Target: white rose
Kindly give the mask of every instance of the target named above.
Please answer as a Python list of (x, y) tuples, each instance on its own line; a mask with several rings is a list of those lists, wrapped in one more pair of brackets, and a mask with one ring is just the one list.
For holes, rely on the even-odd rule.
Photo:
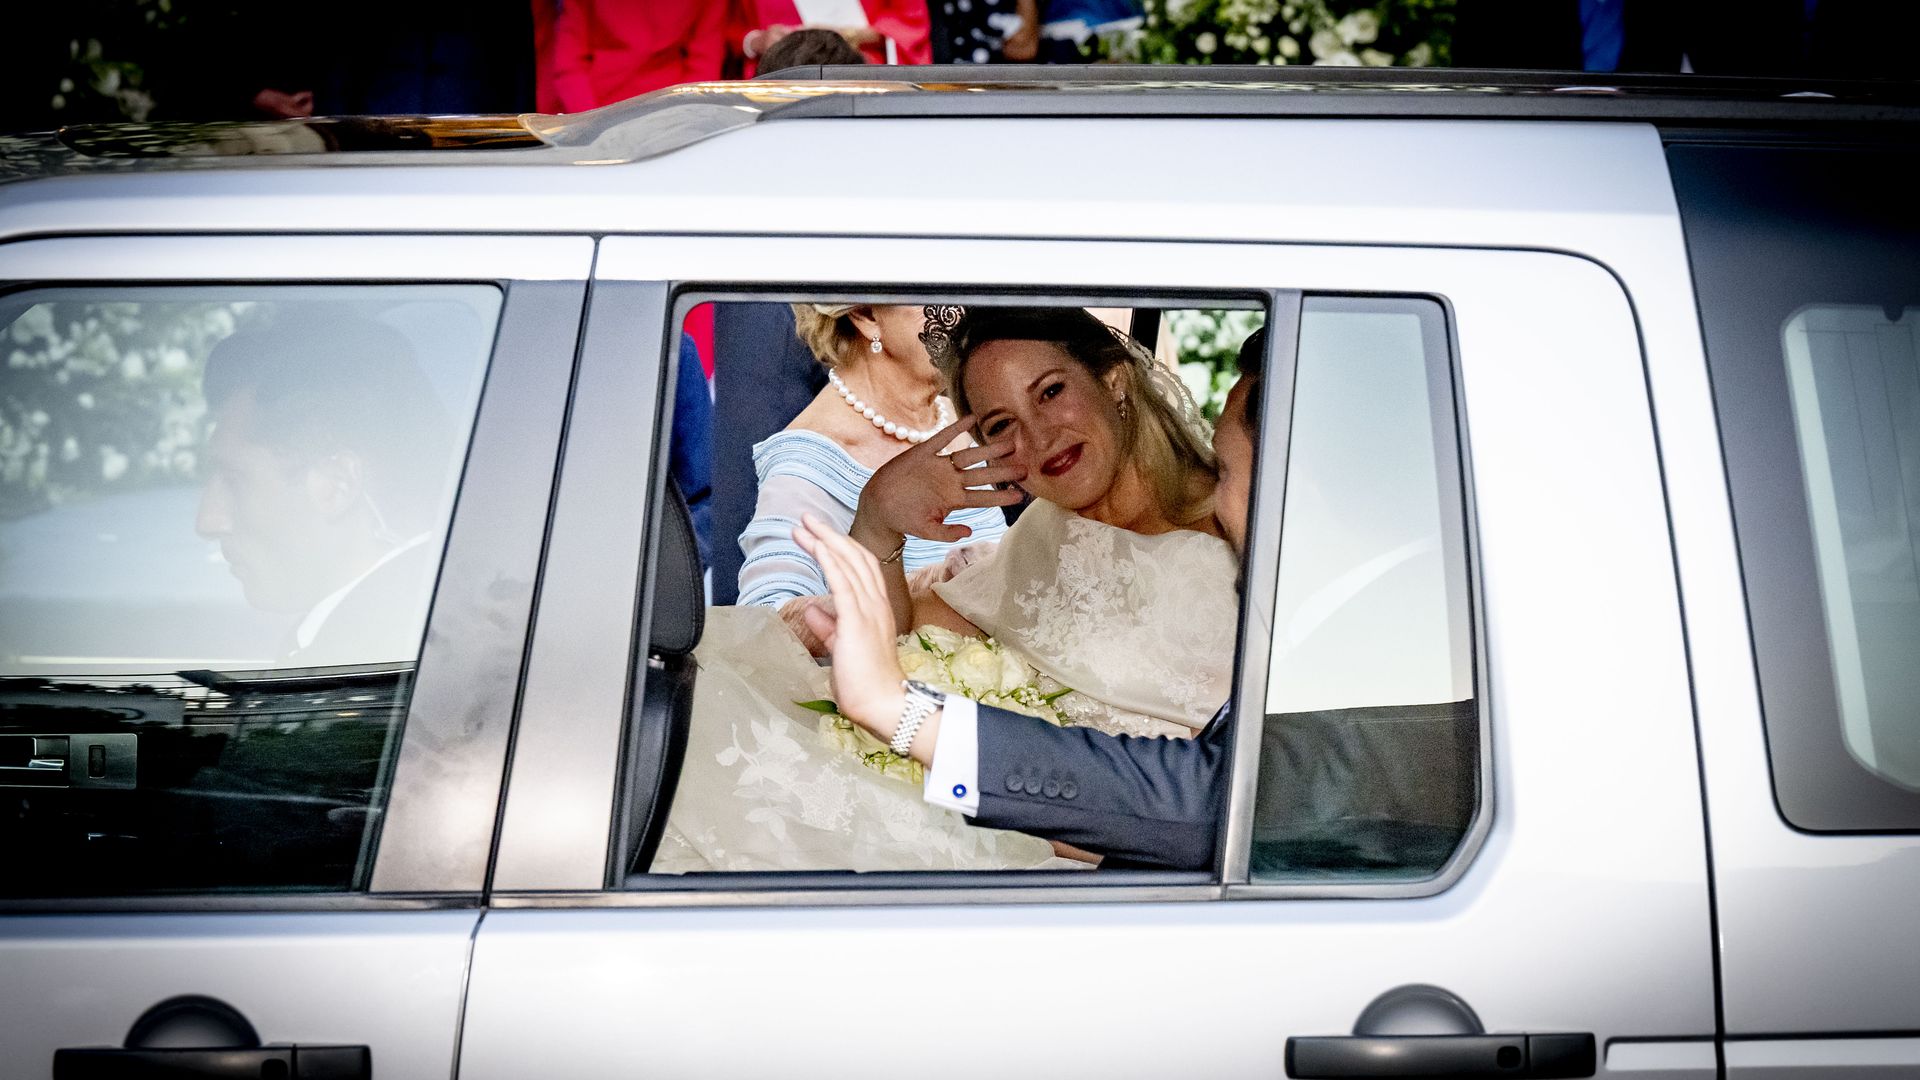
[(1319, 59), (1323, 59), (1342, 49), (1342, 44), (1337, 34), (1330, 30), (1322, 29), (1314, 33), (1309, 40), (1308, 47), (1313, 56)]
[(1000, 667), (997, 689), (1002, 693), (1010, 693), (1034, 681), (1035, 673), (1023, 659), (1011, 651), (1003, 648), (999, 653)]
[(1365, 66), (1380, 67), (1389, 67), (1393, 65), (1393, 55), (1382, 51), (1373, 49), (1363, 49), (1359, 55), (1360, 59)]
[(852, 724), (832, 715), (823, 715), (817, 725), (817, 732), (822, 743), (829, 748), (844, 753), (860, 753), (862, 749), (857, 733)]
[(1353, 53), (1344, 49), (1319, 58), (1315, 63), (1321, 66), (1361, 66), (1361, 60)]
[(930, 681), (930, 676), (938, 675), (940, 670), (938, 660), (930, 654), (919, 648), (915, 647), (909, 650), (903, 650), (899, 658), (901, 670), (906, 678), (924, 682)]
[(1195, 39), (1195, 50), (1202, 55), (1210, 55), (1216, 50), (1218, 43), (1216, 36), (1210, 32), (1204, 32)]
[(1278, 48), (1279, 54), (1289, 60), (1297, 59), (1301, 52), (1299, 42), (1293, 36), (1284, 36), (1279, 39)]
[(930, 645), (934, 651), (942, 656), (949, 656), (961, 647), (969, 639), (953, 631), (933, 625), (919, 627), (916, 634)]
[(998, 688), (1000, 672), (1000, 656), (983, 642), (975, 640), (966, 643), (955, 653), (949, 663), (952, 676), (972, 696), (993, 691)]
[(1258, 36), (1252, 39), (1251, 44), (1253, 51), (1259, 56), (1263, 57), (1267, 55), (1272, 45), (1270, 39), (1265, 36)]

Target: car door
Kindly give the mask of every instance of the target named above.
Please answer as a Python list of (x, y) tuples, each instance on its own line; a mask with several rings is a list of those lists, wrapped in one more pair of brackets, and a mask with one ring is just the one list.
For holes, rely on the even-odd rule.
[(0, 845), (9, 863), (0, 880), (0, 1057), (9, 1075), (241, 1075), (436, 1076), (453, 1071), (469, 946), (477, 924), (592, 241), (568, 238), (143, 236), (25, 240), (0, 246), (0, 320), (9, 355), (0, 425), (8, 448), (0, 486)]
[(1916, 163), (1910, 146), (1791, 139), (1766, 148), (1680, 134), (1667, 149), (1687, 237), (1705, 344), (1665, 376), (1673, 406), (1676, 487), (1710, 491), (1688, 529), (1677, 532), (1691, 605), (1716, 876), (1730, 1077), (1912, 1076), (1920, 1064), (1920, 916), (1912, 900), (1920, 886), (1920, 600), (1915, 567), (1920, 557), (1916, 326), (1920, 328), (1920, 237), (1902, 178)]
[[(1581, 257), (1541, 252), (1146, 242), (699, 236), (603, 240), (487, 917), (477, 935), (462, 1056), (462, 1076), (938, 1075), (1324, 1076), (1368, 1057), (1373, 1076), (1437, 1066), (1430, 1054), (1464, 1053), (1492, 1074), (1711, 1077), (1716, 1070), (1712, 942), (1697, 760), (1674, 574), (1634, 315), (1617, 278)], [(1214, 299), (1260, 307), (1271, 329), (1239, 656), (1236, 766), (1220, 863), (1212, 872), (654, 874), (628, 872), (635, 773), (620, 764), (644, 700), (659, 562), (648, 554), (648, 512), (669, 438), (661, 407), (680, 315), (697, 302), (987, 302), (1169, 308)], [(1397, 789), (1355, 766), (1329, 790), (1342, 805), (1394, 802), (1378, 812), (1303, 819), (1286, 806), (1314, 782), (1262, 753), (1266, 729), (1349, 736), (1368, 723), (1432, 736), (1377, 744), (1419, 754), (1412, 788)], [(1448, 1034), (1468, 1040), (1345, 1042)], [(1554, 1034), (1573, 1056), (1551, 1064)]]

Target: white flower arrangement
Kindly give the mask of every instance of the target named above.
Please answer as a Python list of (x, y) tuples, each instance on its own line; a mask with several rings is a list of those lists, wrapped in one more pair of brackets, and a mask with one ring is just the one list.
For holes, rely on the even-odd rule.
[(1445, 62), (1449, 47), (1453, 0), (1144, 0), (1144, 17), (1136, 30), (1100, 41), (1107, 59), (1133, 63), (1286, 65), (1302, 62), (1327, 66), (1423, 66)]
[[(1012, 712), (1033, 716), (1061, 726), (1071, 723), (1058, 702), (1072, 691), (1041, 674), (1014, 650), (991, 638), (970, 638), (939, 627), (925, 626), (897, 639), (899, 663), (906, 677), (943, 691)], [(827, 745), (856, 754), (869, 768), (914, 784), (922, 783), (924, 771), (920, 763), (893, 753), (885, 744), (839, 713), (835, 702), (823, 699), (797, 703), (802, 707), (823, 714), (817, 731)]]

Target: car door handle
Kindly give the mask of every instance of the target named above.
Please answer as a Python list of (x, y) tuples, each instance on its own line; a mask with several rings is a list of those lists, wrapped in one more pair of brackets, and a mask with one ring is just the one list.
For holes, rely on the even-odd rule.
[(1287, 1075), (1298, 1079), (1446, 1077), (1471, 1078), (1576, 1078), (1593, 1076), (1596, 1069), (1596, 1044), (1592, 1034), (1476, 1034), (1444, 1035), (1289, 1037), (1285, 1051)]
[(283, 1045), (251, 1048), (72, 1048), (55, 1051), (53, 1080), (232, 1080), (372, 1080), (370, 1048), (362, 1046)]

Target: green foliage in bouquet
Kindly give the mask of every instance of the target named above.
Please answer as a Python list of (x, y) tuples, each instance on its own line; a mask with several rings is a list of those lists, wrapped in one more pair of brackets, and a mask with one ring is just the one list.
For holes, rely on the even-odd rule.
[(1370, 4), (1348, 0), (1144, 0), (1144, 19), (1137, 30), (1104, 40), (1101, 45), (1108, 59), (1134, 63), (1206, 65), (1210, 64), (1372, 66), (1429, 66), (1449, 63), (1454, 0), (1376, 0)]
[[(1063, 726), (1071, 722), (1060, 701), (1073, 691), (1061, 686), (1026, 662), (1018, 653), (992, 638), (969, 638), (936, 626), (924, 626), (897, 639), (897, 653), (904, 675), (940, 690)], [(826, 744), (857, 756), (866, 767), (917, 786), (925, 777), (920, 763), (893, 753), (889, 747), (839, 713), (836, 702), (822, 699), (794, 703), (800, 707), (822, 715), (817, 732)]]

